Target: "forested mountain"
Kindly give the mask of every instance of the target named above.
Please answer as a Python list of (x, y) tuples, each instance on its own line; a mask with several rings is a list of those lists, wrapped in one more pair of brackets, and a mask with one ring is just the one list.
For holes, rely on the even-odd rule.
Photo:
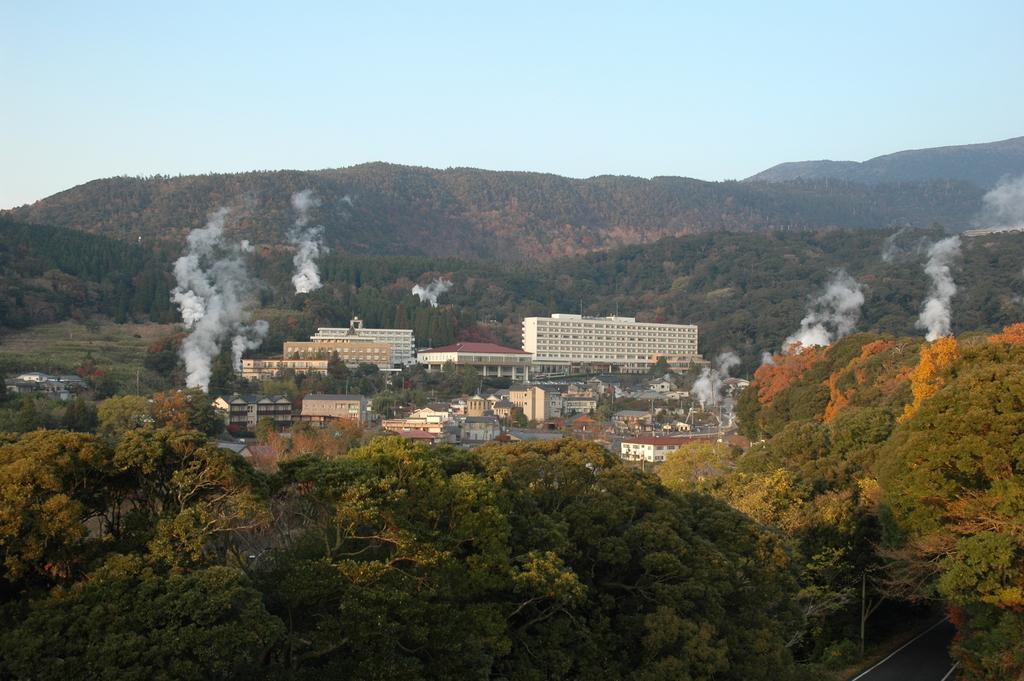
[(1003, 177), (1024, 175), (1024, 136), (995, 142), (904, 151), (876, 157), (863, 162), (825, 160), (781, 163), (751, 177), (746, 181), (781, 183), (802, 180), (819, 180), (831, 178), (843, 181), (870, 184), (951, 180), (966, 182), (985, 189), (991, 188)]
[(93, 181), (7, 213), (19, 221), (67, 227), (129, 241), (181, 243), (188, 231), (203, 224), (209, 212), (224, 205), (233, 209), (226, 229), (265, 247), (281, 245), (295, 217), (288, 200), (293, 192), (310, 188), (323, 203), (310, 217), (325, 227), (327, 244), (336, 251), (348, 254), (450, 256), (507, 260), (549, 259), (686, 234), (727, 231), (807, 230), (824, 227), (879, 228), (908, 225), (926, 227), (937, 221), (956, 229), (967, 227), (980, 208), (982, 191), (967, 183), (940, 182), (869, 187), (855, 183), (804, 181), (783, 184), (702, 181), (677, 177), (642, 178), (611, 176), (576, 179), (529, 172), (498, 172), (461, 168), (443, 170), (374, 163), (347, 168), (305, 172), (287, 171), (175, 177), (115, 178)]
[(172, 308), (168, 293), (173, 281), (167, 256), (151, 248), (61, 228), (17, 223), (0, 216), (0, 328), (18, 328), (97, 313), (104, 314), (119, 322), (128, 320), (169, 322), (177, 320), (177, 311)]

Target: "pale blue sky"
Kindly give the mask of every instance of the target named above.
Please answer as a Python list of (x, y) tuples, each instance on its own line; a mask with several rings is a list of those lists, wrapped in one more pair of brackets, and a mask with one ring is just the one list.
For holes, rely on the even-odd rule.
[(97, 177), (291, 168), (316, 169), (378, 160), (436, 167), (461, 166), (553, 172), (578, 177), (602, 174), (681, 175), (707, 179), (741, 178), (781, 161), (821, 158), (861, 160), (900, 149), (989, 141), (1024, 135), (1024, 2), (667, 2), (663, 3), (403, 2), (376, 3), (72, 2), (0, 0), (0, 208), (28, 202)]

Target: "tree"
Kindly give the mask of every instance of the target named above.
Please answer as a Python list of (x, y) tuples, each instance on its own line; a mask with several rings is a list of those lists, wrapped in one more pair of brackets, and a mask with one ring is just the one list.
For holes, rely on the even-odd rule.
[(3, 548), (3, 576), (9, 582), (17, 583), (31, 575), (41, 576), (49, 580), (67, 579), (88, 556), (85, 546), (88, 540), (85, 523), (105, 509), (105, 479), (110, 459), (109, 448), (94, 436), (66, 432), (40, 430), (23, 436), (16, 442), (0, 446), (0, 544)]
[(128, 430), (139, 428), (154, 422), (149, 401), (146, 397), (134, 395), (127, 395), (107, 399), (100, 403), (97, 409), (98, 413), (99, 433), (110, 441), (116, 441)]
[(261, 670), (264, 657), (284, 630), (281, 622), (265, 610), (259, 592), (252, 588), (240, 570), (216, 566), (189, 573), (165, 574), (136, 557), (115, 556), (85, 581), (30, 603), (27, 616), (0, 634), (0, 668), (6, 676), (58, 681), (69, 678), (172, 679), (227, 679), (253, 676)]
[(959, 610), (961, 639), (956, 648), (957, 657), (973, 678), (992, 679), (1015, 678), (1024, 672), (1024, 655), (1020, 655), (1019, 634), (1024, 628), (1024, 533), (1020, 530), (1024, 509), (1024, 482), (1019, 472), (1024, 466), (1024, 346), (998, 343), (965, 350), (960, 358), (923, 374), (921, 401), (896, 430), (880, 456), (881, 478), (889, 535), (898, 549), (891, 554), (896, 560), (894, 575), (924, 598), (940, 595)]
[(82, 432), (91, 432), (96, 429), (98, 421), (96, 409), (79, 396), (68, 404), (63, 419), (63, 427), (68, 430)]
[(167, 426), (179, 429), (194, 429), (209, 435), (214, 435), (222, 431), (224, 426), (223, 420), (214, 408), (210, 397), (201, 390), (193, 388), (184, 390), (179, 389), (154, 394), (149, 408), (157, 426)]
[(19, 432), (28, 432), (41, 427), (44, 425), (36, 407), (35, 397), (27, 396), (22, 399), (15, 421), (15, 429)]

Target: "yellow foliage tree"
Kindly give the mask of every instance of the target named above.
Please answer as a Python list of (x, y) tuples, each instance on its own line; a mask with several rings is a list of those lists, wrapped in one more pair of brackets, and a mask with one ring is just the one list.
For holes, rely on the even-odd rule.
[(898, 422), (903, 423), (910, 419), (919, 409), (921, 405), (925, 400), (934, 395), (942, 388), (944, 381), (938, 375), (942, 370), (949, 366), (959, 358), (959, 349), (955, 337), (950, 336), (941, 338), (929, 344), (922, 345), (920, 352), (920, 361), (911, 374), (911, 385), (914, 401), (906, 407), (904, 413), (899, 417)]

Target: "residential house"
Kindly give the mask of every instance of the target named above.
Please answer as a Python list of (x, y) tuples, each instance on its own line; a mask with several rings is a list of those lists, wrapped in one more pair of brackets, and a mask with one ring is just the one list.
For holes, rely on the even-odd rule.
[(498, 419), (494, 416), (470, 416), (463, 419), (460, 428), (460, 440), (464, 443), (473, 443), (486, 442), (496, 439), (501, 433), (501, 427)]
[(624, 439), (620, 445), (620, 458), (626, 461), (657, 463), (663, 463), (671, 452), (678, 450), (681, 446), (695, 442), (708, 441), (708, 438), (692, 437), (665, 437), (644, 436)]
[(651, 413), (647, 411), (629, 410), (621, 410), (614, 413), (612, 417), (612, 421), (613, 425), (616, 429), (633, 431), (648, 430), (651, 428), (653, 420)]

